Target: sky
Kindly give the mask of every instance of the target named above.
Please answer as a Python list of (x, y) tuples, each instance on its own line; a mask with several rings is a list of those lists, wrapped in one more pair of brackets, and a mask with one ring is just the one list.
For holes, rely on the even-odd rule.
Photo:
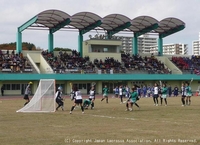
[[(199, 39), (200, 25), (200, 20), (199, 16), (200, 12), (200, 0), (11, 0), (0, 0), (0, 44), (16, 42), (16, 36), (17, 28), (26, 22), (31, 18), (35, 16), (41, 12), (46, 10), (53, 9), (60, 10), (70, 15), (73, 15), (79, 12), (91, 12), (96, 14), (103, 18), (107, 15), (116, 13), (121, 14), (133, 19), (139, 16), (150, 16), (160, 21), (163, 19), (170, 17), (174, 17), (180, 19), (186, 24), (186, 28), (183, 30), (164, 38), (163, 40), (163, 44), (176, 43), (181, 43), (188, 44), (189, 49), (189, 53), (191, 55), (192, 41)], [(54, 33), (54, 47), (58, 47), (76, 49), (78, 48), (78, 30), (76, 31), (58, 31)], [(42, 30), (29, 30), (27, 29), (22, 32), (22, 42), (28, 42), (33, 43), (37, 48), (48, 49), (48, 31)], [(89, 39), (88, 35), (95, 35), (95, 33), (90, 33), (84, 34), (84, 40)]]

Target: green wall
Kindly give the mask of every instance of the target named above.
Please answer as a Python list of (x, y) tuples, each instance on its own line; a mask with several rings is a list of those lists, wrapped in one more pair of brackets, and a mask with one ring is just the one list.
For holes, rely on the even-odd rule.
[(196, 75), (188, 74), (178, 75), (180, 74), (170, 74), (166, 75), (162, 74), (1, 74), (0, 76), (0, 80), (4, 81), (5, 80), (35, 80), (46, 79), (65, 80), (73, 81), (78, 80), (82, 80), (86, 81), (87, 80), (100, 80), (104, 81), (109, 80), (107, 81), (114, 80), (128, 80), (132, 81), (133, 80), (156, 80), (181, 80), (188, 81), (192, 78), (195, 80), (200, 80), (200, 76)]

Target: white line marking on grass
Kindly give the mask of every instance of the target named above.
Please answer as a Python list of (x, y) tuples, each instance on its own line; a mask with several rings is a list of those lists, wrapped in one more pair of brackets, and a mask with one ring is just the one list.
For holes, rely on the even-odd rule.
[[(114, 119), (118, 119), (131, 120), (136, 120), (133, 118), (129, 118), (125, 117), (127, 118), (117, 117), (110, 116), (98, 115), (93, 115), (87, 114), (87, 115), (95, 117), (107, 118)], [(86, 114), (85, 113), (85, 115), (86, 115)]]

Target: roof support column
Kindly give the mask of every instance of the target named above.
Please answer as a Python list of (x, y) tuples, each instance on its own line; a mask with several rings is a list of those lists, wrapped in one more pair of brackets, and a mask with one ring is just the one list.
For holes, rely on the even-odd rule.
[(132, 53), (133, 55), (137, 55), (138, 53), (138, 42), (137, 37), (138, 39), (138, 34), (136, 33), (134, 33), (134, 36), (132, 40), (132, 45), (133, 43), (132, 48)]
[(53, 44), (54, 46), (54, 41), (53, 32), (52, 34), (49, 30), (48, 39), (48, 52), (53, 52), (53, 46), (54, 48)]
[(17, 47), (16, 48), (18, 49), (16, 50), (18, 54), (21, 53), (22, 49), (22, 33), (18, 31), (17, 34), (17, 42), (16, 43)]
[(83, 54), (82, 55), (83, 50), (82, 52), (83, 47), (82, 46), (83, 40), (83, 36), (81, 32), (79, 30), (78, 41), (78, 53), (79, 51), (81, 58)]
[(163, 56), (163, 38), (159, 36), (158, 41), (158, 54), (159, 56)]

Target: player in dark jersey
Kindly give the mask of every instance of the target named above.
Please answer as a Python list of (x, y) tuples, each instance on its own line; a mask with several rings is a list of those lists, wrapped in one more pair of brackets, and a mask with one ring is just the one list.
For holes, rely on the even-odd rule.
[(179, 93), (179, 88), (176, 86), (175, 86), (173, 91), (174, 97), (177, 97)]
[(24, 100), (26, 100), (25, 104), (24, 105), (24, 106), (30, 102), (29, 96), (30, 92), (30, 87), (32, 83), (33, 82), (29, 82), (27, 86), (26, 87), (24, 95)]
[(58, 89), (56, 93), (56, 102), (58, 105), (56, 108), (57, 111), (61, 106), (63, 112), (64, 110), (64, 104), (62, 96), (61, 98), (62, 92), (62, 88), (60, 87), (58, 87)]

